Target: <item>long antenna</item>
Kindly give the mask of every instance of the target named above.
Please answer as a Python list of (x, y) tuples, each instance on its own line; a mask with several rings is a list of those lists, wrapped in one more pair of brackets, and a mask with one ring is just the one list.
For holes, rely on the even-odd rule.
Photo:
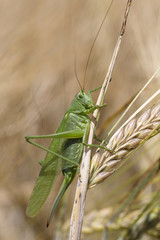
[(81, 90), (83, 90), (83, 88), (78, 77), (77, 70), (77, 64), (76, 57), (75, 55), (74, 62), (74, 68), (76, 79), (78, 83), (78, 85), (79, 85)]
[(109, 12), (114, 0), (112, 0), (107, 10), (107, 12), (106, 12), (104, 17), (99, 27), (93, 42), (91, 46), (91, 49), (90, 49), (86, 64), (84, 75), (83, 80), (83, 84), (82, 86), (84, 90), (85, 81), (87, 73), (88, 66), (90, 61), (91, 55), (93, 51), (94, 46), (98, 37), (99, 33), (100, 32), (104, 22)]

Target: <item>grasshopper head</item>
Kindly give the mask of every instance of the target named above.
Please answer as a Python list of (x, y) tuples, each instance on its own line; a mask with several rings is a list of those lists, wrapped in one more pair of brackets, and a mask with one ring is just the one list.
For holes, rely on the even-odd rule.
[(94, 107), (94, 103), (92, 98), (90, 94), (87, 94), (83, 91), (85, 90), (81, 90), (80, 92), (76, 94), (76, 97), (77, 101), (81, 103), (85, 108), (85, 109), (89, 109)]

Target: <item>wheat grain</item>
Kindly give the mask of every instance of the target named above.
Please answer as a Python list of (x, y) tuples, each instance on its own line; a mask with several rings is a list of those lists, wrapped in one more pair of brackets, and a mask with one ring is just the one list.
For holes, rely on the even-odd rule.
[(93, 187), (97, 184), (103, 181), (116, 171), (117, 168), (128, 155), (135, 149), (140, 146), (143, 141), (147, 140), (155, 135), (159, 132), (160, 128), (160, 102), (147, 110), (139, 117), (133, 119), (127, 124), (118, 130), (111, 138), (108, 143), (106, 147), (113, 151), (112, 152), (106, 151), (102, 154), (96, 152), (92, 158), (90, 171), (89, 188)]

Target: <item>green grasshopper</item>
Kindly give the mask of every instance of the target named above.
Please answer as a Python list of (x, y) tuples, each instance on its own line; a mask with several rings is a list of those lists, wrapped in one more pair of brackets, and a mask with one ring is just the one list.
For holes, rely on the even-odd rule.
[[(49, 194), (57, 174), (56, 173), (59, 168), (59, 165), (62, 159), (62, 172), (64, 176), (64, 179), (58, 194), (53, 205), (47, 225), (48, 227), (56, 208), (63, 195), (73, 180), (80, 163), (84, 149), (84, 145), (88, 145), (86, 143), (88, 136), (90, 123), (90, 119), (88, 114), (92, 113), (95, 109), (103, 107), (105, 105), (99, 106), (95, 105), (92, 99), (91, 94), (95, 90), (88, 91), (87, 95), (82, 89), (79, 93), (77, 93), (71, 104), (66, 112), (64, 117), (58, 129), (55, 134), (48, 135), (32, 136), (26, 136), (27, 143), (28, 142), (46, 151), (47, 151), (46, 158), (39, 162), (42, 167), (27, 207), (26, 213), (28, 216), (33, 217), (37, 214), (43, 205), (47, 198)], [(52, 141), (48, 149), (36, 143), (31, 141), (30, 139), (36, 139), (38, 138), (52, 138)]]

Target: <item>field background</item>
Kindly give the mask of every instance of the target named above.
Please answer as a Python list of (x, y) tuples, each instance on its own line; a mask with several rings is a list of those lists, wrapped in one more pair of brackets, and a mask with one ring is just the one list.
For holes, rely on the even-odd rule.
[[(55, 234), (56, 215), (49, 229), (46, 229), (46, 221), (54, 199), (61, 183), (61, 178), (58, 178), (57, 183), (45, 205), (37, 217), (30, 219), (24, 213), (34, 184), (40, 170), (39, 160), (44, 158), (44, 152), (26, 143), (24, 139), (24, 135), (49, 134), (55, 132), (67, 108), (79, 89), (75, 74), (75, 61), (77, 68), (77, 73), (82, 83), (85, 66), (90, 48), (103, 17), (109, 5), (110, 1), (87, 0), (77, 1), (33, 0), (0, 0), (0, 6), (0, 140), (0, 186), (0, 240), (6, 240), (10, 239), (15, 240), (21, 239), (26, 240), (42, 239), (47, 240), (56, 239)], [(160, 43), (160, 5), (159, 0), (141, 0), (133, 2), (127, 25), (127, 29), (125, 34), (105, 101), (107, 105), (106, 109), (102, 111), (99, 126), (133, 96), (146, 82), (160, 65), (159, 55)], [(126, 4), (126, 0), (119, 0), (114, 2), (101, 31), (93, 51), (90, 64), (88, 69), (85, 87), (86, 91), (101, 85), (105, 76), (120, 29)], [(158, 136), (146, 144), (136, 155), (138, 159), (129, 171), (115, 176), (87, 193), (86, 213), (96, 209), (114, 206), (119, 196), (130, 189), (131, 185), (126, 186), (121, 192), (115, 195), (116, 189), (130, 177), (145, 169), (160, 156)], [(154, 80), (131, 110), (129, 114), (135, 111), (160, 85), (160, 74)], [(66, 202), (65, 219), (70, 218), (76, 183), (76, 179), (68, 191), (69, 200)], [(101, 233), (95, 233), (91, 235), (87, 235), (82, 239), (100, 239)], [(41, 144), (48, 146), (49, 140), (44, 140)], [(101, 135), (101, 138), (109, 129), (110, 125)], [(98, 94), (94, 93), (93, 97), (95, 101)]]

